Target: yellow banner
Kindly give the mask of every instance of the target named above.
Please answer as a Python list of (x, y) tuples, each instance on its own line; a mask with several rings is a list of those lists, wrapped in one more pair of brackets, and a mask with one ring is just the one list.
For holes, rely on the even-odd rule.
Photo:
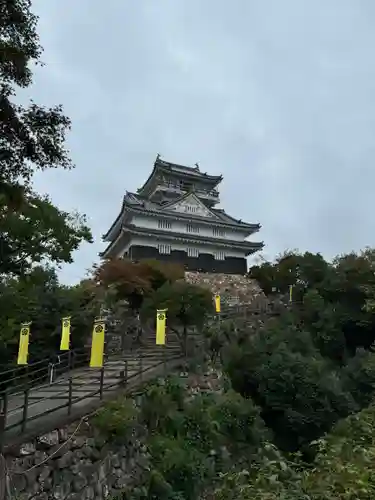
[(165, 345), (166, 341), (166, 313), (167, 309), (163, 309), (165, 310), (157, 310), (156, 321), (156, 344), (159, 345)]
[(27, 365), (28, 363), (29, 337), (30, 339), (30, 327), (31, 323), (22, 323), (21, 326), (20, 332), (19, 347), (17, 363), (19, 365)]
[(71, 324), (70, 321), (71, 317), (66, 317), (62, 318), (62, 330), (61, 335), (60, 350), (62, 351), (66, 351), (70, 349), (70, 328)]
[(220, 295), (215, 295), (215, 309), (217, 313), (220, 313), (221, 311), (221, 306)]
[(96, 368), (103, 367), (104, 355), (105, 326), (105, 322), (101, 319), (97, 319), (94, 323), (93, 331), (92, 336), (91, 353), (90, 362), (90, 367)]
[(290, 285), (289, 288), (289, 302), (292, 302), (293, 294), (293, 285)]

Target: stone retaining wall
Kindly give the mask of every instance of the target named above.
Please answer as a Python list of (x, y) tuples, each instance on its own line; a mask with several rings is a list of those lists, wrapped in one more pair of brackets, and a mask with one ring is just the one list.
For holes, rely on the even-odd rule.
[(223, 302), (231, 305), (238, 304), (249, 304), (261, 300), (265, 300), (265, 296), (257, 282), (243, 275), (235, 275), (219, 273), (209, 273), (185, 272), (185, 280), (190, 283), (210, 289), (213, 294), (219, 294)]
[(122, 489), (136, 483), (142, 471), (147, 465), (148, 460), (146, 450), (141, 439), (134, 435), (125, 445), (117, 446), (107, 443), (97, 435), (86, 420), (80, 423), (50, 432), (5, 454), (6, 468), (6, 499), (29, 500), (99, 500), (115, 496), (120, 493)]
[[(0, 470), (0, 494), (5, 483), (5, 500), (99, 500), (120, 497), (123, 490), (133, 490), (141, 481), (142, 476), (149, 470), (149, 456), (146, 445), (147, 429), (137, 423), (132, 426), (130, 435), (124, 444), (117, 445), (113, 442), (107, 442), (90, 423), (90, 419), (86, 418), (68, 426), (44, 434), (33, 440), (5, 452), (5, 472)], [(222, 376), (211, 369), (199, 375), (180, 372), (179, 376), (186, 382), (191, 398), (202, 391), (209, 392), (221, 391), (223, 386)]]

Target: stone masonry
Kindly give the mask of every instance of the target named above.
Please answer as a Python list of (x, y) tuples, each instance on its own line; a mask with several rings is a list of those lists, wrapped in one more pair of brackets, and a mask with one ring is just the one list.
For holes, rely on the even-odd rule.
[[(5, 475), (0, 475), (0, 486), (5, 483), (5, 500), (103, 500), (107, 498), (121, 498), (121, 492), (125, 490), (129, 491), (136, 487), (145, 473), (150, 470), (150, 456), (146, 448), (147, 429), (135, 422), (129, 435), (121, 445), (116, 445), (114, 441), (107, 441), (90, 422), (90, 417), (60, 429), (56, 429), (20, 446), (4, 451), (5, 465)], [(200, 392), (221, 392), (223, 385), (222, 375), (215, 370), (209, 369), (199, 375), (180, 371), (178, 377), (187, 384), (189, 395), (193, 397)], [(137, 404), (138, 398), (132, 400)]]
[(0, 480), (6, 482), (6, 492), (5, 499), (30, 500), (101, 500), (109, 497), (114, 498), (120, 493), (122, 489), (136, 483), (147, 464), (148, 460), (145, 446), (136, 434), (130, 438), (126, 445), (117, 446), (112, 443), (108, 443), (96, 433), (86, 419), (80, 422), (48, 433), (15, 449), (8, 451), (4, 454), (6, 462), (6, 477), (1, 477)]

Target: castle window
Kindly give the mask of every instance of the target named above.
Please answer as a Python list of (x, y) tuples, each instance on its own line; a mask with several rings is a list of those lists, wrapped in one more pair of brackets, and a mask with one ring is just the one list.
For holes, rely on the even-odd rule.
[(188, 257), (198, 257), (199, 255), (199, 250), (196, 248), (191, 248), (191, 247), (187, 249), (187, 253)]
[(225, 260), (225, 252), (223, 251), (214, 251), (214, 256), (215, 260)]
[(158, 247), (159, 253), (162, 254), (170, 254), (171, 252), (171, 245), (165, 244), (159, 244)]
[(213, 230), (213, 236), (218, 237), (225, 238), (225, 231), (219, 228), (214, 227)]
[(158, 228), (161, 229), (171, 229), (172, 227), (172, 225), (170, 221), (166, 220), (159, 220), (158, 223)]
[(191, 224), (187, 224), (186, 228), (188, 233), (193, 233), (198, 234), (199, 232), (199, 227)]
[(196, 213), (198, 211), (198, 207), (196, 206), (190, 205), (186, 205), (185, 208), (185, 212), (192, 213)]

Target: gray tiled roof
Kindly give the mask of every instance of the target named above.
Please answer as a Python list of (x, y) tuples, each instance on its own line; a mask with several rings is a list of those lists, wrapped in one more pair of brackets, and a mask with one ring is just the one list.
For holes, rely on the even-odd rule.
[[(245, 250), (249, 254), (256, 252), (264, 247), (264, 243), (260, 242), (240, 241), (217, 238), (208, 238), (204, 236), (182, 233), (178, 233), (161, 230), (158, 229), (144, 228), (139, 227), (132, 224), (124, 225), (121, 230), (122, 234), (130, 233), (135, 234), (145, 234), (156, 237), (161, 236), (166, 238), (196, 242), (200, 242), (204, 243), (209, 242), (219, 246), (225, 246)], [(103, 254), (107, 253), (115, 242), (111, 242), (104, 251)]]
[(205, 177), (213, 179), (222, 179), (222, 175), (210, 175), (205, 172), (201, 172), (198, 166), (185, 166), (165, 161), (157, 158), (155, 162), (155, 167), (158, 167), (166, 169), (176, 173), (191, 175), (198, 177)]
[[(155, 203), (134, 193), (127, 192), (124, 198), (124, 205), (126, 205), (137, 210), (157, 213), (161, 215), (162, 214), (189, 219), (206, 220), (203, 218), (198, 216), (194, 216), (194, 214), (187, 214), (183, 213), (164, 210), (162, 205)], [(251, 227), (249, 228), (260, 229), (260, 224), (250, 224), (239, 220), (229, 215), (222, 209), (209, 208), (209, 209), (216, 217), (215, 222), (228, 225), (246, 228)]]

